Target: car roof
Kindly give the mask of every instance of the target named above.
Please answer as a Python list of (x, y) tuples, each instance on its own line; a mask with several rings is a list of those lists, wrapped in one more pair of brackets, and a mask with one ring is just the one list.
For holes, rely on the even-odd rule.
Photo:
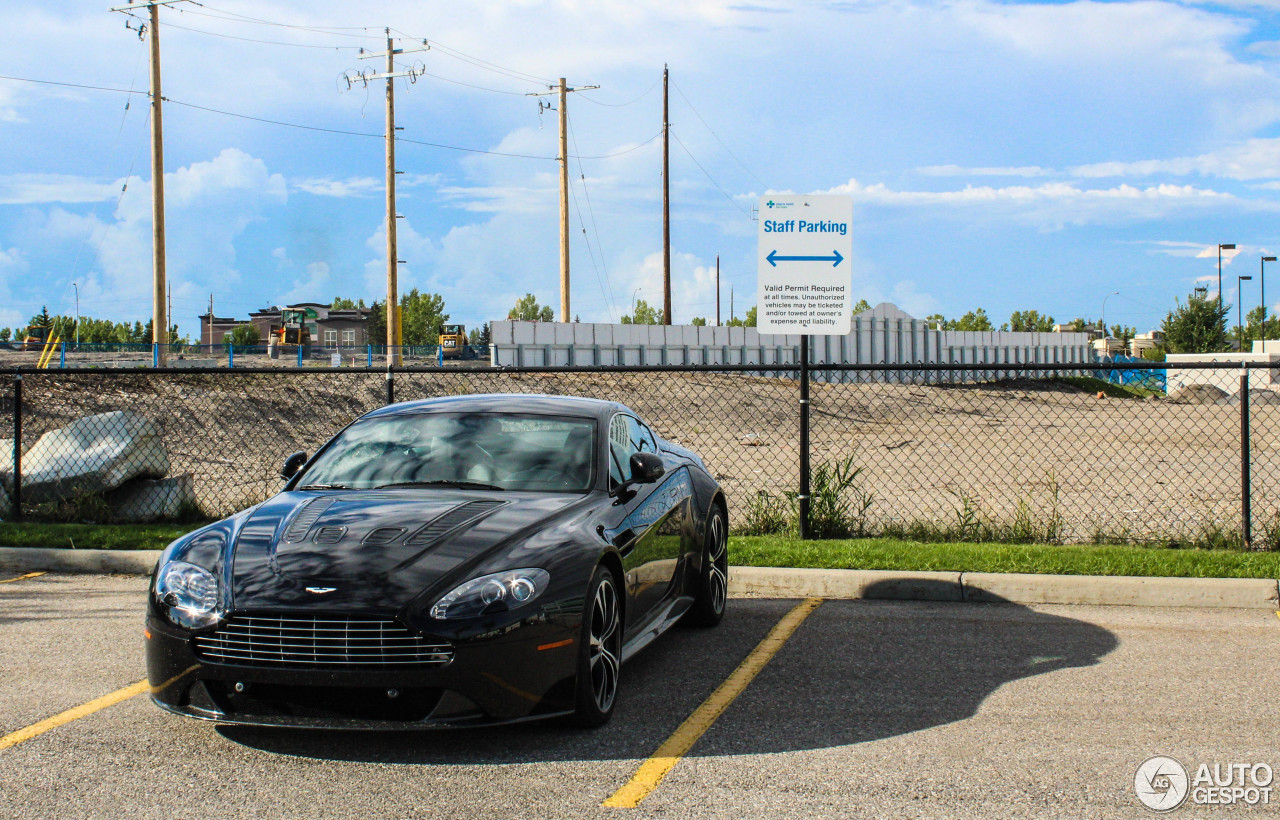
[(396, 403), (368, 413), (365, 417), (386, 416), (439, 411), (467, 413), (494, 413), (515, 412), (545, 415), (585, 415), (598, 418), (606, 418), (619, 411), (631, 412), (625, 406), (613, 401), (580, 397), (534, 394), (480, 394), (471, 395), (443, 396), (429, 399)]

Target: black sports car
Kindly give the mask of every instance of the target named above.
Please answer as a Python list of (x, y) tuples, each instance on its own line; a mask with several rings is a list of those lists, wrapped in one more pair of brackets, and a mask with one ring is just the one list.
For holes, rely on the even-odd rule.
[(166, 711), (224, 723), (353, 728), (402, 728), (492, 724), (567, 714), (588, 727), (606, 722), (614, 709), (621, 663), (678, 621), (714, 626), (724, 614), (727, 586), (727, 510), (723, 493), (698, 456), (657, 436), (636, 414), (618, 403), (578, 398), (519, 395), (446, 397), (389, 406), (359, 417), (311, 457), (295, 452), (284, 463), (285, 488), (271, 499), (183, 537), (165, 549), (152, 578), (145, 648), (153, 700)]

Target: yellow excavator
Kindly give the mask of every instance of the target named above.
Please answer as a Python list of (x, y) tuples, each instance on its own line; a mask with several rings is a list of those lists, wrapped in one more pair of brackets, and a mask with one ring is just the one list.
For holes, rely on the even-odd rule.
[(274, 331), (277, 336), (277, 345), (295, 345), (308, 346), (311, 342), (306, 321), (306, 311), (302, 309), (285, 309), (282, 313), (282, 326)]

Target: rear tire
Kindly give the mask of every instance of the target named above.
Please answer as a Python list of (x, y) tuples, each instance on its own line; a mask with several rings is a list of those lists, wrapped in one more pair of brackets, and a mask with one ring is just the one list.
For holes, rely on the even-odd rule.
[(714, 627), (723, 619), (727, 600), (728, 565), (727, 550), (728, 527), (724, 512), (719, 506), (713, 504), (707, 523), (707, 528), (704, 540), (704, 550), (696, 588), (694, 604), (682, 619), (682, 623), (698, 627)]
[(621, 661), (622, 632), (623, 626), (620, 590), (617, 580), (611, 571), (602, 566), (597, 568), (589, 585), (583, 611), (583, 619), (579, 643), (575, 711), (571, 719), (574, 724), (584, 728), (596, 728), (608, 722), (616, 704)]

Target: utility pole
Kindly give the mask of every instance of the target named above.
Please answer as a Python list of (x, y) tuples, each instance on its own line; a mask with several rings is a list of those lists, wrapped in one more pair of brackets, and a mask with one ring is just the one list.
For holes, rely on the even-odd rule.
[(731, 316), (730, 321), (731, 323), (734, 319), (734, 291), (731, 285), (731, 302), (730, 306), (731, 308), (730, 312)]
[(720, 326), (721, 322), (720, 303), (720, 258), (717, 254), (716, 261), (716, 326)]
[(153, 230), (153, 343), (156, 347), (153, 359), (158, 366), (165, 366), (167, 362), (168, 320), (166, 306), (166, 274), (163, 141), (159, 27), (159, 6), (173, 4), (179, 0), (141, 0), (122, 6), (111, 7), (110, 11), (130, 13), (144, 7), (149, 9), (149, 22), (146, 27), (149, 38), (150, 74), (150, 120)]
[(164, 340), (165, 345), (169, 343), (169, 337), (168, 333), (169, 321), (172, 315), (172, 293), (171, 282), (166, 279), (167, 301), (166, 318), (166, 322)]
[(361, 52), (359, 59), (373, 59), (385, 57), (385, 71), (380, 75), (368, 70), (353, 74), (349, 72), (343, 75), (349, 91), (357, 81), (367, 87), (369, 81), (385, 79), (385, 161), (387, 278), (386, 325), (387, 366), (398, 365), (402, 362), (401, 349), (403, 341), (398, 295), (398, 261), (397, 224), (395, 177), (398, 172), (395, 167), (395, 147), (394, 80), (399, 77), (409, 77), (412, 82), (424, 72), (416, 68), (397, 72), (394, 63), (394, 56), (405, 53), (430, 50), (425, 40), (420, 47), (396, 49), (388, 29), (384, 29), (388, 45), (385, 52), (373, 53)]
[(570, 92), (596, 89), (600, 86), (567, 87), (566, 78), (560, 77), (557, 85), (548, 85), (548, 92), (531, 92), (527, 96), (542, 96), (552, 93), (556, 94), (558, 98), (559, 146), (557, 159), (560, 165), (560, 232), (559, 236), (560, 250), (560, 306), (559, 321), (563, 323), (571, 322), (570, 303), (569, 191), (567, 155), (568, 136), (567, 131), (567, 94)]
[(669, 183), (669, 119), (668, 96), (668, 67), (664, 63), (663, 82), (663, 167), (662, 171), (663, 195), (663, 324), (670, 325), (672, 321), (670, 254), (671, 244), (670, 240)]

